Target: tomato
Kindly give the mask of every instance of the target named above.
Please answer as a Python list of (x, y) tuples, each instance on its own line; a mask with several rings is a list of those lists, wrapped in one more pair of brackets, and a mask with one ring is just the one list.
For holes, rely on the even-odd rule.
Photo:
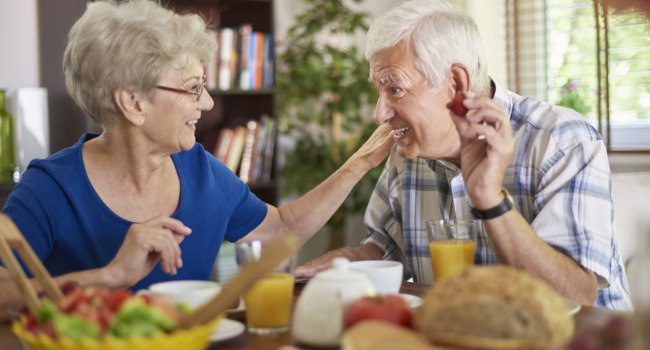
[(60, 286), (60, 288), (63, 294), (66, 295), (80, 288), (80, 286), (78, 282), (72, 280), (64, 282)]
[(123, 303), (128, 299), (133, 296), (133, 292), (126, 290), (115, 290), (105, 296), (104, 299), (105, 304), (107, 305), (110, 311), (114, 313), (118, 311)]
[(88, 303), (88, 299), (86, 295), (82, 289), (78, 288), (73, 291), (69, 292), (64, 298), (59, 301), (59, 309), (65, 313), (71, 313), (75, 312), (80, 305), (84, 305)]
[(388, 294), (389, 295), (371, 296), (363, 297), (350, 303), (345, 309), (344, 314), (344, 326), (346, 329), (361, 321), (369, 319), (373, 319), (387, 322), (403, 326), (407, 328), (411, 328), (412, 322), (412, 311), (408, 303), (398, 295)]

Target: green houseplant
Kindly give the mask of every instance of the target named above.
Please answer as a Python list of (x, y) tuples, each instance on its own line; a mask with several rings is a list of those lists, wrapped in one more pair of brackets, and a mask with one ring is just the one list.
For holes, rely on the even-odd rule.
[[(298, 16), (295, 23), (288, 31), (284, 43), (280, 46), (277, 79), (280, 132), (295, 141), (295, 148), (284, 154), (285, 163), (282, 169), (283, 195), (300, 194), (309, 191), (333, 172), (365, 141), (375, 128), (372, 118), (372, 107), (378, 93), (368, 82), (368, 65), (363, 56), (355, 46), (333, 44), (352, 39), (357, 35), (365, 36), (368, 26), (366, 22), (367, 14), (347, 7), (344, 0), (302, 0), (308, 5), (305, 11)], [(376, 168), (361, 181), (328, 223), (331, 232), (329, 248), (334, 249), (343, 246), (345, 237), (343, 232), (347, 216), (364, 210), (381, 168)], [(349, 0), (359, 4), (364, 0)]]

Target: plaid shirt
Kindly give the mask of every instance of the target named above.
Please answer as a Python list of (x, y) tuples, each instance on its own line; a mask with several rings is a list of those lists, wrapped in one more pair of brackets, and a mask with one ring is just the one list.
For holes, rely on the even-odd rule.
[[(610, 172), (605, 145), (597, 131), (574, 111), (518, 95), (497, 86), (494, 100), (505, 107), (511, 121), (515, 142), (514, 154), (506, 171), (503, 185), (513, 196), (516, 208), (532, 227), (539, 237), (556, 249), (570, 256), (582, 266), (596, 273), (599, 281), (599, 291), (595, 305), (615, 309), (632, 309), (629, 290), (621, 258), (614, 238), (613, 211), (610, 188)], [(369, 202), (364, 219), (369, 231), (368, 236), (362, 243), (374, 243), (384, 250), (386, 259), (404, 262), (406, 278), (413, 277), (416, 282), (433, 283), (433, 277), (425, 222), (429, 220), (473, 218), (470, 212), (471, 202), (465, 188), (460, 168), (450, 162), (419, 159), (405, 160), (393, 152), (389, 158)], [(475, 263), (483, 265), (498, 264), (499, 260), (485, 232), (482, 228), (477, 241)]]

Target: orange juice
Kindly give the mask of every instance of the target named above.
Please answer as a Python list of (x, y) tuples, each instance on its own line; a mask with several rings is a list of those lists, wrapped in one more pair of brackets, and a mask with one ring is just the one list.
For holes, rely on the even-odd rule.
[(468, 266), (473, 265), (476, 246), (475, 240), (436, 240), (429, 243), (429, 247), (435, 280), (440, 280), (456, 273)]
[(286, 273), (272, 273), (255, 283), (251, 289), (245, 294), (244, 298), (246, 310), (247, 325), (253, 329), (267, 329), (287, 328), (290, 320), (294, 281), (294, 275)]

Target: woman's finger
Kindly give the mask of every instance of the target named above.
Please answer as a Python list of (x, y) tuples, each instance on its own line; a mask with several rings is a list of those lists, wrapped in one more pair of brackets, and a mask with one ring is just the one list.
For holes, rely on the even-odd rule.
[(152, 219), (143, 223), (143, 224), (158, 227), (165, 228), (172, 231), (174, 233), (181, 235), (187, 235), (191, 234), (192, 229), (185, 225), (179, 220), (166, 216), (160, 216)]

